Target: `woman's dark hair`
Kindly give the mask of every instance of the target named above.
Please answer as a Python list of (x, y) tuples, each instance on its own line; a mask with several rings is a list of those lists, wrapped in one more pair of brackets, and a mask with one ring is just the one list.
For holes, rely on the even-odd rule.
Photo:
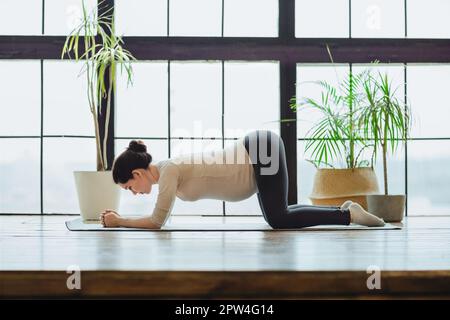
[(113, 164), (112, 171), (113, 179), (116, 184), (120, 183), (124, 184), (130, 179), (132, 178), (132, 171), (139, 168), (143, 169), (147, 169), (149, 164), (152, 162), (152, 156), (147, 152), (147, 148), (145, 144), (141, 141), (132, 140), (129, 144), (128, 148), (118, 156), (115, 160)]

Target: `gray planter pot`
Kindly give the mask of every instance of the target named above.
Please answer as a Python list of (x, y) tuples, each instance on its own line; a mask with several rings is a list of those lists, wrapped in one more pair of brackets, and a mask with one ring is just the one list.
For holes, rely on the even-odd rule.
[(367, 195), (368, 211), (373, 214), (381, 218), (386, 222), (398, 222), (402, 221), (404, 216), (406, 196), (404, 195)]

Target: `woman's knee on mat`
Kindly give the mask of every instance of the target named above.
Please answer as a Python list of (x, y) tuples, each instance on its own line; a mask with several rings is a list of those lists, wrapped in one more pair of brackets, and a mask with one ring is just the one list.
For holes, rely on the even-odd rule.
[[(306, 220), (303, 222), (301, 218), (295, 220), (295, 224), (290, 218), (286, 216), (270, 215), (270, 214), (265, 216), (266, 222), (274, 229), (282, 229), (297, 228), (301, 228), (309, 226), (309, 225)], [(286, 215), (286, 213), (280, 213), (280, 215)]]

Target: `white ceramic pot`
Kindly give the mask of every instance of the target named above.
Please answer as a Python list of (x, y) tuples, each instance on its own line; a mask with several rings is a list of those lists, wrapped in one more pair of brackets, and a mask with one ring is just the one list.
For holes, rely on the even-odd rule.
[(114, 183), (111, 171), (105, 171), (101, 172), (93, 171), (75, 171), (74, 174), (75, 182), (78, 196), (80, 212), (84, 222), (95, 221), (99, 221), (99, 216), (105, 209), (109, 209), (117, 211), (119, 209), (120, 199), (120, 187)]

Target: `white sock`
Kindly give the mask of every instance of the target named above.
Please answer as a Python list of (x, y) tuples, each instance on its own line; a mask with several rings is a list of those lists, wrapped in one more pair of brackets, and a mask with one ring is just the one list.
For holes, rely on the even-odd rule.
[(342, 210), (345, 210), (349, 209), (350, 205), (354, 202), (350, 201), (352, 200), (348, 200), (344, 202), (340, 207)]
[(384, 220), (366, 211), (362, 206), (357, 203), (352, 203), (349, 208), (351, 216), (351, 221), (354, 223), (365, 226), (372, 227), (384, 226), (385, 224)]

